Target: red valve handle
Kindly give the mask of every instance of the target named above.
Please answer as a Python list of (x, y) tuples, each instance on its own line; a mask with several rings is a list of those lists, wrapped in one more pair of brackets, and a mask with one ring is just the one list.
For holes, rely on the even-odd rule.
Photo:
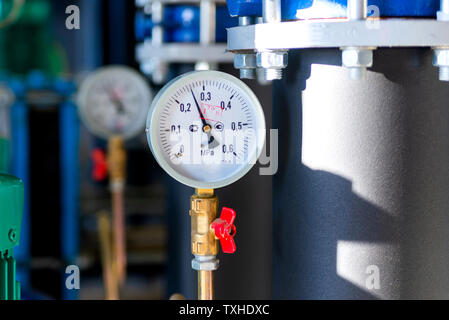
[(223, 206), (220, 218), (216, 219), (211, 225), (211, 228), (214, 230), (216, 238), (219, 238), (222, 248), (223, 253), (233, 253), (236, 251), (236, 247), (234, 239), (236, 232), (236, 228), (233, 223), (236, 217), (236, 212), (232, 209), (224, 207)]
[(105, 153), (102, 149), (98, 148), (97, 148), (93, 150), (91, 155), (93, 163), (93, 167), (92, 176), (95, 181), (100, 182), (106, 179), (107, 177), (108, 170), (107, 165), (107, 161)]

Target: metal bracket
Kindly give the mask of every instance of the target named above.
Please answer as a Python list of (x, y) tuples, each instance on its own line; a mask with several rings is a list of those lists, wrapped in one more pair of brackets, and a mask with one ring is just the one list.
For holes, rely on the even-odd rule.
[(215, 45), (202, 46), (196, 43), (192, 44), (165, 44), (162, 46), (155, 46), (148, 42), (146, 42), (137, 46), (137, 61), (143, 61), (155, 58), (162, 62), (193, 63), (197, 62), (199, 57), (203, 60), (209, 62), (225, 62), (229, 63), (233, 62), (233, 55), (226, 51), (226, 44), (213, 44)]

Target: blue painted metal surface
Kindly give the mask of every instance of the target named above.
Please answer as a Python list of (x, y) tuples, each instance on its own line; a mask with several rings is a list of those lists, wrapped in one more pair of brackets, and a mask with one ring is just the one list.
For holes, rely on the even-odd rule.
[[(25, 95), (27, 90), (51, 90), (68, 99), (60, 107), (59, 112), (60, 134), (61, 192), (61, 248), (63, 263), (68, 264), (75, 264), (79, 250), (79, 230), (78, 226), (79, 212), (78, 148), (79, 130), (79, 124), (76, 106), (68, 98), (75, 92), (76, 88), (72, 82), (62, 78), (50, 78), (39, 71), (33, 71), (23, 80), (14, 78), (8, 79), (9, 86), (16, 96), (16, 102), (11, 108), (11, 138), (12, 156), (11, 173), (24, 181), (25, 191), (25, 198), (22, 227), (22, 235), (20, 244), (15, 250), (15, 256), (18, 263), (17, 277), (26, 291), (30, 286), (29, 263), (31, 254), (31, 238), (29, 188), (29, 128), (28, 124), (29, 114), (29, 109), (25, 102)], [(77, 299), (77, 291), (65, 289), (65, 273), (61, 279), (62, 293), (63, 299)]]
[(135, 32), (135, 37), (137, 41), (143, 41), (148, 38), (151, 38), (151, 31), (154, 25), (150, 17), (142, 12), (137, 12), (135, 16), (134, 26)]
[(24, 95), (26, 90), (48, 90), (53, 91), (58, 94), (62, 96), (67, 98), (71, 96), (76, 90), (76, 86), (73, 82), (63, 78), (56, 78), (50, 77), (38, 70), (33, 70), (26, 76), (25, 81), (25, 86), (22, 85), (22, 95)]
[(216, 42), (226, 42), (227, 40), (227, 34), (226, 29), (232, 27), (237, 26), (238, 24), (238, 19), (236, 18), (232, 18), (229, 14), (227, 8), (223, 6), (217, 8), (216, 31)]
[[(199, 8), (196, 6), (180, 5), (178, 6), (169, 6), (165, 7), (163, 21), (161, 25), (164, 27), (164, 42), (195, 42), (199, 41)], [(135, 19), (135, 33), (137, 41), (142, 41), (151, 38), (152, 28), (156, 25), (151, 21), (151, 16), (147, 15), (142, 12), (137, 12)]]
[(182, 5), (180, 6), (174, 6), (166, 7), (170, 9), (165, 11), (164, 24), (166, 31), (168, 42), (199, 42), (199, 32), (200, 14), (199, 7), (193, 6)]
[[(347, 0), (282, 0), (282, 20), (289, 20), (317, 18), (336, 18), (345, 17)], [(368, 0), (368, 5), (375, 5), (379, 7), (381, 16), (388, 17), (431, 17), (436, 16), (436, 12), (439, 8), (439, 0)], [(262, 16), (262, 0), (227, 0), (228, 9), (231, 16)]]
[[(167, 6), (164, 11), (164, 18), (162, 24), (165, 30), (164, 39), (165, 42), (199, 42), (200, 14), (199, 6), (179, 5), (176, 6)], [(216, 28), (216, 42), (226, 42), (226, 28), (238, 25), (237, 19), (230, 17), (225, 6), (218, 6), (216, 10), (216, 19), (217, 23)], [(138, 12), (135, 18), (135, 33), (137, 41), (141, 41), (151, 38), (151, 32), (154, 25), (151, 20), (151, 16)]]
[[(75, 264), (79, 249), (79, 182), (78, 159), (79, 135), (79, 123), (76, 106), (71, 102), (65, 102), (60, 106), (59, 113), (60, 135), (60, 152), (61, 174), (61, 206), (62, 210), (61, 225), (61, 245), (62, 259), (66, 265)], [(63, 272), (62, 281), (63, 299), (73, 300), (77, 298), (77, 290), (68, 290), (65, 286), (65, 275)]]
[(30, 279), (28, 269), (28, 262), (30, 259), (30, 222), (29, 189), (30, 185), (29, 172), (29, 147), (28, 112), (28, 108), (22, 100), (17, 100), (11, 109), (11, 134), (12, 162), (11, 166), (12, 174), (20, 178), (24, 183), (24, 208), (23, 212), (21, 238), (20, 245), (15, 250), (15, 257), (17, 261), (17, 280), (21, 283), (23, 287), (28, 287), (30, 283)]

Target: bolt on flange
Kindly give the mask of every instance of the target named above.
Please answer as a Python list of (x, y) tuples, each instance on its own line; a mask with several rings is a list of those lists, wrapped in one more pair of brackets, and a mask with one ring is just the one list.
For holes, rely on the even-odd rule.
[(376, 48), (368, 47), (347, 47), (342, 49), (342, 65), (349, 69), (349, 77), (354, 80), (360, 80), (365, 77), (367, 68), (372, 67), (373, 63), (373, 51)]
[(434, 66), (439, 68), (439, 80), (442, 81), (449, 81), (449, 48), (434, 48), (433, 63)]
[[(234, 58), (234, 68), (239, 69), (240, 73), (240, 79), (256, 79), (256, 57), (253, 51), (248, 52), (235, 53)], [(243, 16), (239, 18), (239, 26), (246, 26), (251, 25), (255, 23), (255, 17)]]
[(266, 51), (261, 51), (256, 53), (256, 59), (257, 67), (264, 69), (264, 77), (266, 81), (278, 80), (282, 79), (283, 69), (287, 67), (288, 63), (288, 51), (272, 50), (268, 50)]
[[(357, 80), (365, 79), (367, 68), (372, 67), (373, 63), (373, 51), (376, 48), (368, 47), (345, 47), (341, 48), (342, 52), (342, 65), (349, 69), (349, 75), (350, 79)], [(347, 16), (349, 21), (365, 20), (367, 17), (367, 0), (348, 0), (347, 7)]]
[[(433, 65), (439, 68), (439, 80), (449, 82), (449, 47), (434, 47)], [(444, 22), (449, 22), (449, 0), (440, 0), (440, 9), (437, 13), (437, 20)]]
[(245, 79), (255, 79), (256, 75), (255, 71), (257, 67), (256, 60), (256, 54), (254, 53), (236, 53), (234, 56), (234, 66), (235, 68), (240, 70), (240, 78)]

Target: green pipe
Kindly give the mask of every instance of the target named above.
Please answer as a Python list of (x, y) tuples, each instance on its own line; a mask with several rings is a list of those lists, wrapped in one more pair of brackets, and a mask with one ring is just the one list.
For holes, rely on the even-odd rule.
[(4, 253), (0, 252), (1, 257), (0, 260), (0, 300), (7, 300), (8, 298), (8, 267), (7, 260), (3, 258), (3, 254)]
[(20, 300), (21, 298), (21, 289), (20, 282), (16, 281), (16, 293), (15, 300)]
[(15, 259), (11, 256), (7, 259), (8, 267), (8, 299), (11, 300), (15, 300), (16, 296), (16, 263)]

